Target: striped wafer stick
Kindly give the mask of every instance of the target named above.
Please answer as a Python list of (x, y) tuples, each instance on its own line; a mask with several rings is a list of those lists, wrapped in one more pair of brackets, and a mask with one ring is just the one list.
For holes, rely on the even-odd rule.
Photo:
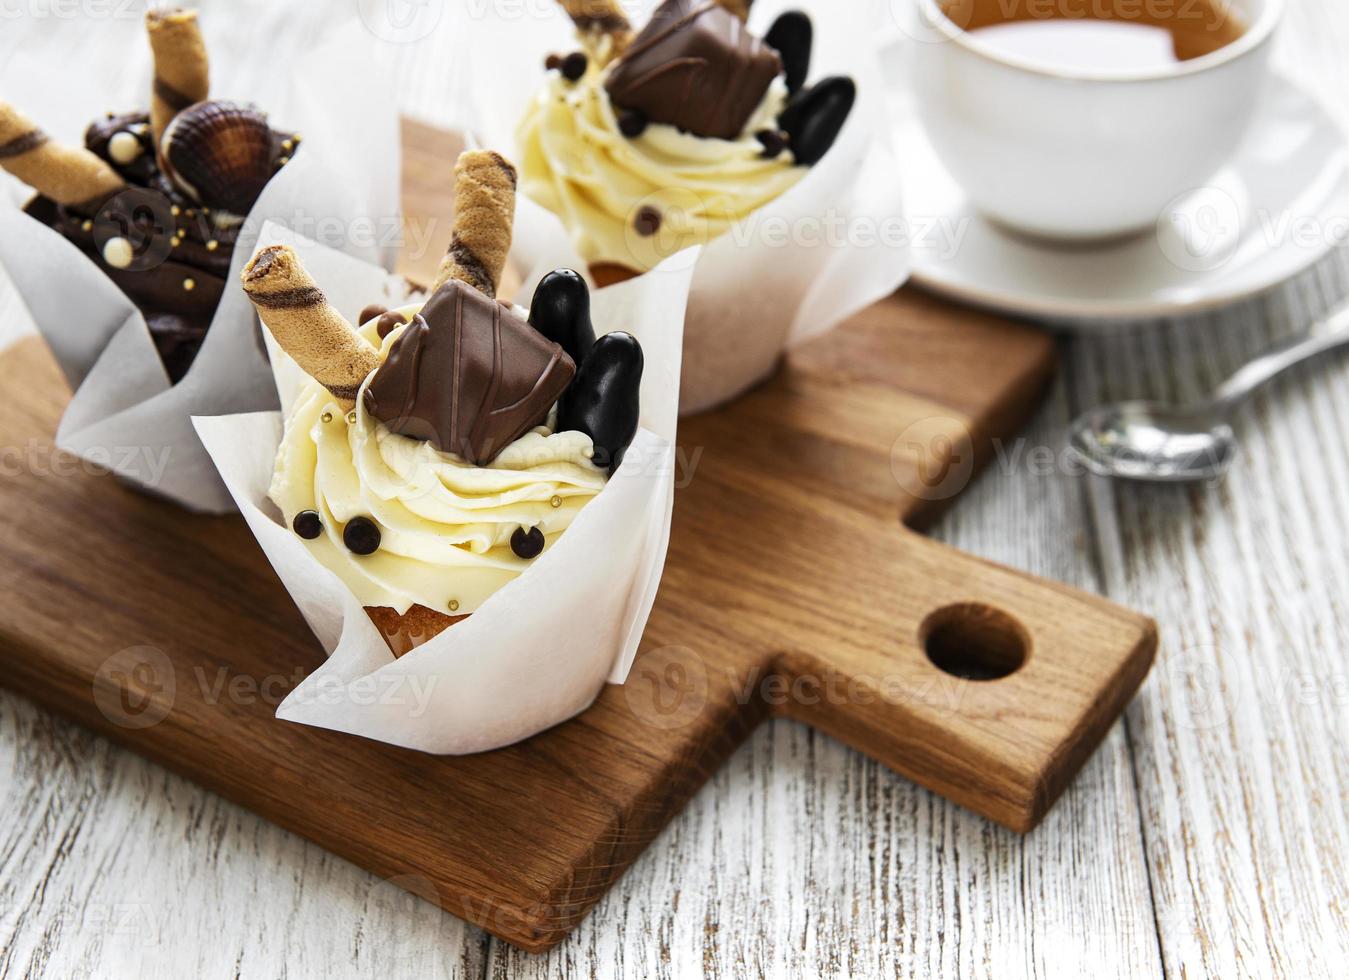
[(378, 353), (329, 302), (305, 269), (294, 250), (286, 246), (271, 246), (260, 250), (242, 272), (243, 288), (277, 342), (307, 373), (331, 392), (347, 410), (353, 407), (361, 384), (380, 364)]
[(630, 41), (633, 34), (631, 24), (617, 0), (560, 0), (561, 4), (580, 32), (584, 34), (600, 34), (612, 36), (616, 49), (621, 50)]
[(517, 174), (512, 164), (495, 151), (469, 151), (460, 155), (456, 168), (456, 216), (451, 245), (440, 267), (433, 291), (451, 279), (457, 279), (495, 298), (511, 243), (516, 199)]
[(151, 124), (156, 148), (173, 117), (189, 106), (207, 99), (209, 92), (209, 63), (196, 12), (177, 9), (151, 10), (146, 17), (146, 26), (154, 60), (154, 72), (151, 107)]
[(94, 153), (82, 147), (67, 146), (54, 141), (13, 106), (0, 101), (0, 165), (39, 193), (60, 204), (76, 210), (93, 211), (109, 197), (124, 189), (125, 183), (112, 167)]

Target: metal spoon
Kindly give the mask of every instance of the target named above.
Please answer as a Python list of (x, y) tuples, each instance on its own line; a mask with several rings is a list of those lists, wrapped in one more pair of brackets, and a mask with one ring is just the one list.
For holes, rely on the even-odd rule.
[(1307, 333), (1251, 361), (1218, 388), (1203, 402), (1181, 407), (1146, 401), (1121, 402), (1096, 408), (1080, 416), (1070, 427), (1070, 448), (1091, 472), (1099, 475), (1134, 480), (1170, 482), (1202, 481), (1223, 475), (1235, 459), (1238, 443), (1229, 421), (1233, 414), (1255, 391), (1294, 366), (1323, 353), (1349, 345), (1349, 305), (1311, 327)]

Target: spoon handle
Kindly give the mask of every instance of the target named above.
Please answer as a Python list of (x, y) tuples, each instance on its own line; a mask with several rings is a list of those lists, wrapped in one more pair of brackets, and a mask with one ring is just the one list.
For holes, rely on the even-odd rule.
[(1225, 410), (1232, 409), (1261, 387), (1291, 368), (1313, 357), (1349, 344), (1349, 304), (1310, 327), (1308, 332), (1278, 346), (1247, 364), (1214, 391), (1212, 400), (1214, 407)]

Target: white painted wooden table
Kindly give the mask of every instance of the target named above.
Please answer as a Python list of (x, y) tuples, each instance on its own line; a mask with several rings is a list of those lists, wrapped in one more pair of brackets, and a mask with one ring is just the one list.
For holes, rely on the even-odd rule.
[[(0, 976), (176, 977), (853, 975), (930, 976), (1342, 976), (1349, 957), (1349, 667), (1349, 435), (1349, 364), (1343, 362), (1281, 381), (1241, 421), (1246, 456), (1222, 486), (1180, 490), (1118, 488), (1041, 466), (1025, 453), (985, 474), (934, 533), (962, 548), (1094, 591), (1156, 615), (1163, 629), (1162, 655), (1143, 692), (1044, 825), (1024, 840), (956, 808), (823, 737), (785, 722), (762, 728), (647, 852), (569, 941), (546, 957), (528, 957), (235, 807), (6, 693), (0, 693)], [(1339, 253), (1268, 297), (1195, 320), (1147, 324), (1125, 335), (1065, 341), (1062, 376), (1024, 444), (1061, 449), (1067, 420), (1103, 398), (1196, 395), (1263, 346), (1349, 294), (1349, 262)], [(221, 90), (286, 73), (285, 53), (310, 43), (321, 23), (355, 4), (212, 0), (204, 11)], [(120, 0), (84, 0), (69, 17), (44, 0), (0, 4), (0, 60), (18, 48), (41, 54), (56, 73), (65, 58), (99, 58), (115, 73), (143, 66), (138, 10), (119, 18)], [(1341, 0), (1293, 0), (1280, 61), (1332, 105), (1348, 97), (1349, 9)], [(383, 68), (396, 73), (407, 111), (435, 122), (451, 63), (385, 57)], [(0, 275), (0, 343), (27, 317)]]

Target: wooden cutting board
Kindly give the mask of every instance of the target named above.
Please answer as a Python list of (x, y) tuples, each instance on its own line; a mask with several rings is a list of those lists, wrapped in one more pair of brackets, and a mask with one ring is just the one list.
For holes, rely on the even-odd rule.
[[(10, 404), (0, 421), (0, 675), (9, 686), (529, 951), (561, 941), (685, 802), (757, 725), (773, 716), (791, 717), (831, 734), (944, 796), (1018, 831), (1032, 830), (1092, 752), (1149, 670), (1157, 639), (1152, 621), (1096, 598), (958, 553), (905, 527), (933, 516), (965, 487), (997, 437), (1012, 437), (1034, 408), (1054, 369), (1054, 344), (1039, 332), (906, 290), (791, 355), (779, 376), (727, 409), (683, 423), (680, 448), (693, 477), (677, 493), (673, 538), (663, 585), (629, 684), (608, 688), (583, 716), (515, 747), (470, 758), (439, 758), (274, 720), (274, 707), (324, 656), (240, 519), (193, 516), (134, 492), (50, 448), (68, 394), (44, 345), (30, 339), (0, 354)], [(437, 213), (452, 161), (444, 135), (410, 126), (407, 170), (412, 214)]]

